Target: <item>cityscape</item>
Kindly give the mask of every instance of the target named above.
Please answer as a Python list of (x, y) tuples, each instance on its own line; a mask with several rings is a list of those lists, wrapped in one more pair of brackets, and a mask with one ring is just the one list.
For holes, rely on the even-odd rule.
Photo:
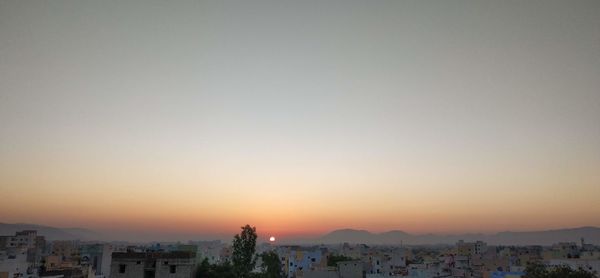
[(80, 0), (0, 0), (0, 278), (600, 278), (600, 0)]
[[(0, 276), (5, 277), (122, 277), (184, 277), (188, 278), (213, 277), (307, 277), (320, 278), (357, 277), (484, 277), (488, 278), (513, 277), (595, 277), (600, 269), (600, 228), (587, 227), (557, 231), (536, 232), (536, 236), (547, 234), (573, 238), (582, 235), (592, 236), (596, 244), (589, 243), (581, 236), (580, 241), (558, 242), (547, 245), (491, 245), (483, 241), (469, 241), (459, 240), (453, 244), (370, 244), (358, 243), (360, 231), (346, 229), (334, 232), (327, 237), (316, 239), (314, 244), (279, 244), (273, 235), (263, 241), (257, 241), (258, 235), (256, 228), (247, 225), (230, 241), (215, 240), (205, 241), (136, 243), (121, 241), (108, 242), (89, 240), (49, 240), (35, 230), (16, 231), (13, 235), (0, 235)], [(353, 237), (355, 242), (336, 242), (331, 236), (333, 233)], [(534, 270), (546, 274), (535, 276), (530, 273)], [(12, 226), (4, 224), (4, 231)], [(238, 266), (248, 264), (245, 270)], [(20, 225), (12, 225), (15, 229)]]

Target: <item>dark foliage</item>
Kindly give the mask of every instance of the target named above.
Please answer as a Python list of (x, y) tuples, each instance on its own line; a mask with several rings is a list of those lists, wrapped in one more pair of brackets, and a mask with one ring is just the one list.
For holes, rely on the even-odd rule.
[(337, 263), (343, 261), (348, 261), (353, 260), (352, 258), (342, 255), (335, 255), (331, 254), (327, 259), (327, 265), (330, 266), (334, 267), (337, 266)]
[(210, 264), (207, 259), (204, 259), (201, 264), (197, 267), (196, 276), (198, 278), (235, 278), (237, 277), (234, 272), (231, 264), (227, 262), (222, 264)]
[(257, 237), (256, 228), (249, 225), (245, 225), (247, 226), (241, 227), (242, 231), (237, 235), (234, 236), (233, 245), (233, 249), (232, 260), (234, 272), (236, 276), (241, 278), (250, 277), (250, 272), (254, 269), (256, 261), (255, 253), (256, 247), (256, 241)]
[(261, 255), (263, 272), (261, 277), (266, 278), (283, 278), (284, 274), (281, 265), (281, 261), (279, 257), (275, 251), (269, 251), (271, 252), (266, 252)]
[(595, 278), (597, 277), (595, 273), (591, 272), (581, 269), (574, 270), (567, 266), (560, 266), (556, 267), (548, 268), (544, 265), (539, 263), (532, 263), (534, 264), (529, 264), (525, 270), (526, 274), (523, 278)]

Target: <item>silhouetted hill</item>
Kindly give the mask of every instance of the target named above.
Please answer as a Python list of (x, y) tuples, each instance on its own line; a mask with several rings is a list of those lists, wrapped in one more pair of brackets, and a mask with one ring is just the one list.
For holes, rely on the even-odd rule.
[(320, 238), (326, 243), (336, 242), (351, 242), (362, 243), (361, 240), (368, 239), (374, 239), (375, 235), (365, 230), (342, 229), (340, 230), (336, 230), (329, 233)]
[(526, 232), (504, 232), (498, 233), (493, 237), (491, 242), (513, 242), (517, 245), (531, 244), (531, 242), (539, 244), (550, 242), (579, 242), (581, 238), (584, 238), (587, 243), (600, 244), (600, 228), (594, 227), (579, 227), (581, 228), (562, 229), (542, 231)]
[(410, 234), (402, 231), (392, 231), (381, 233), (373, 233), (363, 230), (344, 229), (331, 232), (314, 241), (318, 243), (330, 244), (347, 242), (352, 243), (379, 244), (410, 244), (414, 245), (425, 244), (454, 244), (459, 240), (472, 241), (481, 240), (493, 245), (549, 245), (559, 242), (579, 242), (582, 237), (587, 243), (600, 244), (600, 228), (594, 227), (581, 227), (575, 228), (541, 231), (519, 232), (503, 232), (489, 235), (483, 234), (436, 235), (431, 234), (417, 235)]
[[(430, 245), (435, 244), (454, 244), (459, 240), (471, 241), (482, 240), (491, 245), (549, 245), (559, 242), (579, 242), (582, 237), (586, 242), (600, 245), (600, 227), (580, 227), (574, 228), (541, 231), (513, 232), (509, 231), (492, 234), (483, 234), (477, 233), (453, 235), (412, 234), (397, 230), (380, 233), (373, 233), (365, 230), (345, 229), (336, 230), (315, 239), (285, 239), (279, 243), (290, 243), (312, 244), (316, 243), (333, 244), (346, 242), (351, 243), (378, 244)], [(49, 240), (115, 240), (152, 241), (166, 236), (161, 234), (151, 233), (147, 234), (104, 231), (100, 233), (91, 230), (80, 228), (59, 228), (40, 225), (19, 223), (13, 224), (0, 223), (0, 235), (13, 235), (16, 231), (29, 230), (37, 230), (39, 235), (43, 235)], [(194, 235), (178, 235), (177, 240), (208, 238), (207, 236), (201, 237)], [(228, 240), (228, 236), (223, 239)]]
[(100, 236), (95, 232), (87, 229), (79, 228), (59, 228), (40, 225), (19, 223), (12, 224), (0, 223), (0, 235), (14, 235), (15, 232), (25, 230), (37, 230), (39, 236), (40, 235), (45, 236), (47, 240), (91, 240), (96, 239)]

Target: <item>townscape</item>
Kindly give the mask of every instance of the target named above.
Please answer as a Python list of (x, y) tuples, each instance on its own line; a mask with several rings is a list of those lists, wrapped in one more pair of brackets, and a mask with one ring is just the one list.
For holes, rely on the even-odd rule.
[[(311, 245), (280, 245), (273, 242), (256, 243), (256, 229), (246, 225), (232, 243), (220, 241), (192, 241), (185, 243), (162, 243), (132, 244), (124, 242), (97, 242), (56, 240), (48, 241), (34, 230), (27, 230), (0, 237), (0, 278), (153, 278), (252, 277), (320, 278), (441, 277), (505, 278), (514, 277), (562, 277), (558, 276), (536, 276), (532, 271), (548, 273), (559, 270), (566, 271), (568, 277), (594, 277), (600, 270), (600, 246), (586, 243), (582, 237), (579, 242), (558, 242), (550, 246), (492, 246), (483, 241), (471, 242), (459, 241), (452, 245), (428, 245), (418, 246), (353, 244), (347, 243)], [(234, 266), (249, 255), (254, 259), (247, 261), (247, 272), (241, 271)], [(241, 255), (235, 252), (247, 252)]]
[(68, 0), (0, 0), (0, 278), (600, 278), (600, 0)]

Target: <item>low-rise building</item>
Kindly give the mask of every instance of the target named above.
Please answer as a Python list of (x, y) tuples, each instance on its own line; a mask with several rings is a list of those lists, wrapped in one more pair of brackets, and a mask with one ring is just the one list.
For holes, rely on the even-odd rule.
[(113, 249), (110, 244), (87, 244), (79, 246), (80, 261), (81, 265), (85, 266), (89, 266), (96, 277), (108, 277), (110, 274), (110, 270), (111, 260)]
[(364, 267), (362, 262), (357, 260), (353, 261), (346, 261), (338, 262), (337, 267), (338, 267), (339, 277), (342, 278), (360, 278), (364, 277)]
[(14, 248), (10, 250), (0, 251), (0, 278), (11, 278), (15, 277), (26, 278), (31, 278), (36, 277), (37, 272), (35, 270), (27, 260), (27, 248)]
[(195, 266), (195, 253), (189, 252), (119, 252), (112, 254), (111, 270), (110, 278), (185, 278), (189, 278), (193, 277)]

